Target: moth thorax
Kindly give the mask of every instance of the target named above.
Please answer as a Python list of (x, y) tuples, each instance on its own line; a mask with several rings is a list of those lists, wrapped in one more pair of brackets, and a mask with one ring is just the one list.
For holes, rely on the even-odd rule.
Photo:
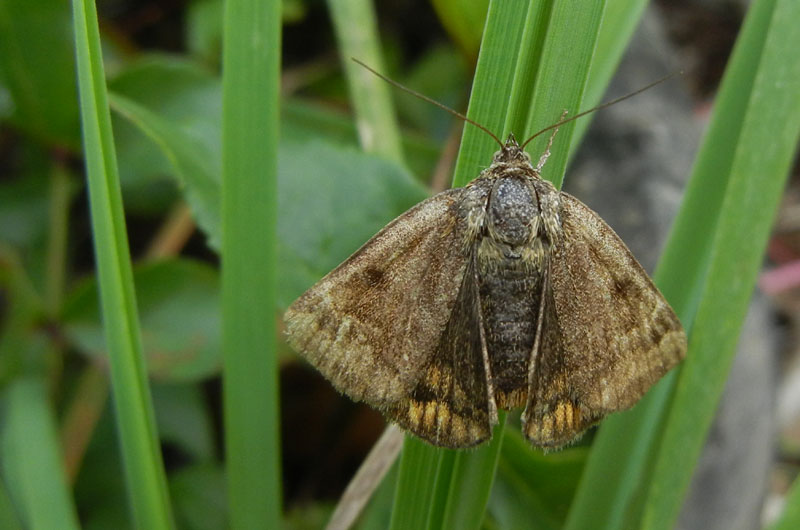
[(537, 221), (540, 213), (538, 202), (532, 192), (532, 188), (525, 179), (516, 177), (501, 177), (495, 180), (490, 197), (487, 210), (487, 221), (489, 234), (495, 241), (514, 247), (526, 245), (532, 240), (538, 227)]

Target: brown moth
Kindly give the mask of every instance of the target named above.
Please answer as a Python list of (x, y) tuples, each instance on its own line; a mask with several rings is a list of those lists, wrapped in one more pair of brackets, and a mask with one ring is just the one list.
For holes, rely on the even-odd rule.
[(486, 170), (466, 187), (448, 190), (427, 199), (398, 217), (291, 305), (284, 316), (289, 344), (307, 359), (343, 393), (378, 409), (390, 420), (434, 445), (452, 448), (470, 447), (490, 439), (498, 409), (522, 408), (522, 432), (536, 447), (557, 448), (576, 440), (583, 431), (610, 413), (631, 407), (661, 377), (685, 356), (686, 336), (676, 315), (620, 238), (594, 211), (539, 176), (550, 147), (535, 167), (511, 134)]
[[(650, 387), (686, 355), (686, 338), (678, 318), (624, 243), (599, 216), (574, 197), (541, 178), (557, 126), (641, 92), (671, 77), (551, 126), (529, 138), (521, 147), (511, 134), (504, 144), (483, 126), (383, 76), (356, 60), (381, 78), (443, 108), (486, 131), (501, 147), (488, 168), (466, 187), (445, 191), (425, 200), (395, 219), (291, 305), (284, 316), (288, 342), (344, 394), (379, 409), (388, 419), (434, 445), (451, 448), (468, 448), (490, 439), (498, 410), (522, 407), (522, 431), (534, 446), (557, 449), (577, 439), (587, 428), (610, 413), (632, 407)], [(555, 128), (546, 149), (535, 167), (523, 148), (533, 137)]]

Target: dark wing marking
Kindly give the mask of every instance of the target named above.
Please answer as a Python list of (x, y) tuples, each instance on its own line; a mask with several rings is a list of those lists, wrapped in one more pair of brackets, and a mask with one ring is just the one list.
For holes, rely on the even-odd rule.
[(497, 423), (497, 410), (492, 396), (483, 320), (481, 315), (477, 273), (473, 251), (456, 301), (437, 346), (427, 365), (423, 368), (422, 376), (407, 400), (401, 402), (386, 411), (387, 415), (401, 426), (435, 445), (452, 448), (462, 448), (476, 445), (490, 438), (493, 425)]
[(528, 404), (523, 414), (524, 433), (536, 446), (558, 447), (569, 443), (593, 423), (612, 412), (629, 408), (660, 378), (685, 356), (686, 337), (678, 319), (661, 294), (621, 240), (594, 212), (570, 195), (561, 192), (561, 239), (554, 244), (550, 254), (543, 295), (545, 305), (541, 321), (541, 347), (534, 355), (535, 367), (531, 372)]
[(463, 188), (443, 192), (415, 206), (390, 223), (349, 258), (312, 287), (290, 306), (284, 317), (288, 342), (340, 390), (352, 398), (385, 410), (407, 399), (430, 362), (455, 304), (467, 265), (467, 257), (463, 251), (463, 227), (456, 212)]

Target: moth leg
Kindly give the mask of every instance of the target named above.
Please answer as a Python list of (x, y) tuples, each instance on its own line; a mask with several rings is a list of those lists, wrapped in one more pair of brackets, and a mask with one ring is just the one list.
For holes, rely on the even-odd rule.
[[(541, 156), (539, 160), (535, 169), (536, 173), (539, 174), (545, 164), (551, 153), (550, 151), (555, 137), (559, 129), (557, 126), (553, 131), (548, 141), (546, 148), (544, 152)], [(567, 115), (568, 111), (565, 109), (562, 113), (561, 117), (559, 118), (558, 122), (562, 121)]]

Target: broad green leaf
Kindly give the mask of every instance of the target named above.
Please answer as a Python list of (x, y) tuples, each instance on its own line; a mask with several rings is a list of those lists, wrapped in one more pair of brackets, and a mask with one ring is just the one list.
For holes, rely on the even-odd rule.
[(224, 469), (218, 465), (211, 463), (189, 465), (170, 476), (170, 490), (175, 506), (176, 518), (180, 527), (189, 530), (216, 530), (227, 526), (228, 516)]
[[(135, 268), (134, 275), (142, 333), (142, 346), (150, 376), (156, 379), (174, 381), (197, 381), (218, 373), (221, 365), (220, 353), (221, 349), (219, 313), (219, 283), (218, 272), (208, 265), (183, 259), (176, 259), (145, 264)], [(96, 279), (92, 277), (77, 288), (69, 297), (65, 304), (63, 321), (65, 334), (84, 353), (95, 357), (104, 363), (108, 362), (101, 320)]]
[(8, 122), (42, 142), (76, 151), (80, 143), (80, 127), (75, 79), (75, 59), (69, 5), (61, 0), (38, 0), (34, 2), (23, 0), (3, 0), (0, 4), (0, 120)]
[(280, 244), (279, 267), (283, 280), (279, 293), (279, 306), (285, 306), (323, 275), (340, 263), (392, 219), (426, 197), (426, 192), (409, 174), (394, 164), (377, 157), (365, 154), (354, 149), (338, 148), (322, 142), (312, 142), (305, 145), (284, 145), (280, 151), (279, 186), (279, 224), (278, 231)]
[(158, 383), (153, 385), (153, 396), (156, 418), (162, 443), (168, 443), (179, 449), (194, 462), (203, 464), (215, 461), (218, 457), (211, 409), (207, 403), (207, 396), (203, 391), (202, 385), (181, 383)]
[[(284, 307), (313, 283), (347, 257), (389, 221), (426, 196), (424, 189), (406, 172), (394, 164), (377, 157), (360, 152), (353, 148), (339, 147), (319, 140), (300, 144), (285, 142), (280, 145), (278, 199), (279, 273), (284, 280), (279, 285), (278, 298), (279, 306)], [(183, 181), (186, 198), (212, 243), (219, 241), (219, 190), (218, 177), (213, 170), (217, 162), (198, 163), (198, 159), (213, 158), (212, 153), (203, 149), (204, 144), (142, 106), (127, 99), (115, 96), (115, 106), (149, 134), (167, 154), (174, 165), (174, 172)], [(352, 208), (352, 204), (359, 204), (361, 208)]]
[[(200, 145), (203, 152), (196, 161), (197, 165), (210, 165), (207, 169), (219, 175), (220, 155), (221, 86), (219, 78), (198, 64), (176, 56), (148, 55), (134, 61), (117, 74), (108, 84), (112, 94), (118, 94), (141, 104), (161, 118), (173, 129), (178, 129), (195, 144)], [(114, 129), (126, 210), (138, 212), (161, 212), (174, 201), (176, 196), (174, 180), (169, 178), (173, 171), (169, 157), (155, 146), (152, 137), (142, 134), (141, 129), (115, 113)]]
[[(9, 488), (14, 503), (27, 528), (39, 529), (54, 528), (79, 529), (77, 514), (64, 473), (54, 413), (48, 401), (46, 384), (36, 376), (17, 377), (7, 388), (3, 396), (4, 414), (2, 425), (2, 457), (5, 486)], [(41, 354), (42, 344), (28, 346), (39, 348)]]

